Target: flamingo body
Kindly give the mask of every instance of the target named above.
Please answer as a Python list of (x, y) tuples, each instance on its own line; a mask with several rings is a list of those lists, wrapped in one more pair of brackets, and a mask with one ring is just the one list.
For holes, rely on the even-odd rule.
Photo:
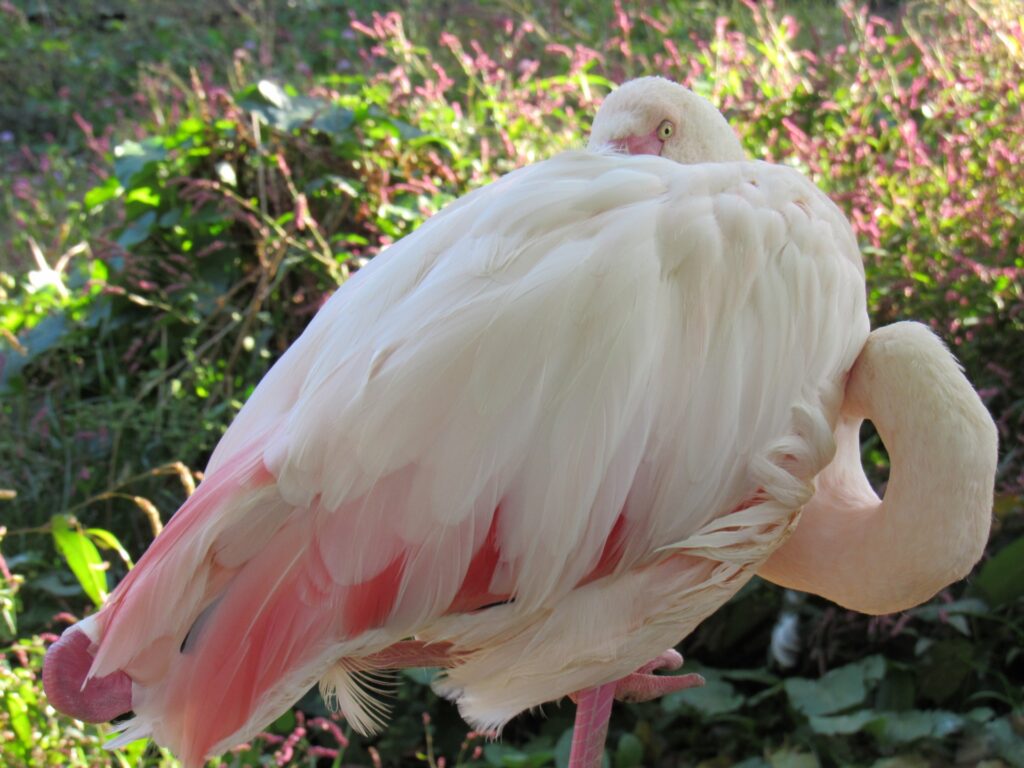
[[(992, 422), (946, 350), (924, 328), (895, 328), (870, 344), (862, 264), (850, 226), (826, 196), (794, 170), (746, 160), (727, 123), (709, 104), (674, 84), (649, 78), (619, 89), (597, 115), (590, 152), (571, 152), (517, 171), (451, 204), (344, 284), (260, 384), (216, 448), (203, 481), (99, 612), (69, 629), (48, 654), (44, 680), (50, 700), (70, 715), (103, 719), (133, 709), (120, 742), (151, 735), (193, 766), (260, 731), (317, 681), (357, 728), (371, 732), (384, 715), (359, 682), (360, 672), (440, 657), (448, 668), (435, 684), (475, 726), (494, 729), (529, 707), (581, 690), (581, 727), (573, 766), (599, 761), (610, 695), (649, 696), (694, 682), (660, 683), (645, 672), (678, 666), (678, 655), (664, 654), (762, 568), (767, 577), (868, 610), (903, 606), (926, 597), (971, 566), (984, 543), (996, 453)], [(865, 482), (855, 451), (858, 420), (877, 414), (909, 463), (893, 470), (896, 502), (879, 502)], [(912, 563), (892, 567), (891, 551), (928, 524)], [(918, 472), (948, 467), (939, 500), (920, 492)], [(937, 459), (916, 449), (910, 436), (918, 432), (945, 442)], [(663, 156), (615, 155), (608, 146)]]
[(791, 531), (816, 475), (830, 460), (843, 382), (868, 334), (862, 268), (850, 227), (829, 200), (795, 171), (754, 162), (683, 166), (661, 158), (575, 152), (517, 171), (447, 208), (344, 284), (262, 382), (216, 448), (204, 481), (99, 613), (79, 626), (92, 640), (92, 676), (126, 673), (133, 682), (127, 740), (150, 734), (193, 764), (257, 732), (318, 680), (324, 680), (350, 718), (367, 730), (375, 719), (352, 674), (365, 658), (409, 637), (451, 644), (457, 663), (437, 684), (474, 724), (494, 728), (529, 706), (621, 677), (676, 642), (736, 591)]

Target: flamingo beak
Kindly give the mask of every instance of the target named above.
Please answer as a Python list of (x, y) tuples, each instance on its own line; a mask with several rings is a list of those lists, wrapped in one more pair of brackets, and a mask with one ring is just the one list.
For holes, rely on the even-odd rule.
[(660, 156), (664, 147), (664, 142), (653, 132), (650, 134), (639, 136), (629, 136), (613, 140), (611, 143), (618, 151), (633, 155), (647, 154)]

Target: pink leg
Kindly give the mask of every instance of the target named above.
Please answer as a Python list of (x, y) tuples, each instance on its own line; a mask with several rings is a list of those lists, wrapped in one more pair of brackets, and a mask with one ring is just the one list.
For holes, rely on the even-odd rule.
[(618, 683), (617, 681), (576, 693), (577, 706), (569, 765), (569, 768), (602, 768), (604, 748), (612, 705)]
[[(674, 671), (682, 666), (683, 660), (679, 653), (670, 649), (629, 675), (619, 680), (579, 692), (570, 696), (577, 704), (569, 768), (602, 768), (604, 748), (612, 705), (615, 699), (632, 702), (647, 701), (669, 693), (705, 684), (700, 675), (660, 676), (653, 673), (660, 670)], [(458, 661), (450, 652), (450, 644), (442, 643), (430, 645), (419, 641), (402, 641), (363, 659), (370, 667), (395, 669), (423, 666), (451, 666)]]
[(617, 681), (576, 693), (572, 697), (577, 703), (577, 709), (569, 768), (602, 768), (604, 748), (613, 699), (631, 702), (648, 701), (667, 694), (704, 684), (704, 679), (699, 675), (659, 676), (652, 673), (658, 670), (675, 670), (681, 667), (683, 660), (681, 655), (670, 649), (635, 672)]

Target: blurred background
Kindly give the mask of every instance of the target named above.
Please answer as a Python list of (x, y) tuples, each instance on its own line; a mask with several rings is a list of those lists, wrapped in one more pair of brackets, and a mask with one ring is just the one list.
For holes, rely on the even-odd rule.
[[(854, 223), (865, 258), (874, 325), (910, 318), (928, 323), (952, 346), (999, 424), (1002, 445), (993, 533), (988, 554), (972, 576), (914, 611), (870, 619), (756, 580), (681, 645), (688, 671), (702, 671), (709, 684), (650, 704), (615, 707), (607, 765), (766, 768), (1024, 766), (1024, 441), (1024, 7), (1016, 0), (961, 0), (857, 6), (823, 0), (614, 2), (285, 0), (178, 2), (167, 0), (0, 1), (0, 603), (0, 764), (7, 766), (173, 766), (170, 756), (141, 742), (118, 754), (101, 750), (109, 729), (60, 718), (41, 695), (40, 670), (44, 649), (65, 626), (98, 606), (194, 486), (217, 439), (261, 377), (341, 281), (451, 200), (511, 169), (584, 144), (594, 110), (615, 82), (655, 73), (683, 82), (723, 108), (753, 157), (797, 166), (830, 194)], [(392, 724), (379, 738), (362, 739), (311, 694), (258, 738), (213, 766), (565, 766), (573, 711), (568, 701), (516, 719), (496, 744), (469, 732), (452, 707), (429, 692), (429, 671), (397, 676)], [(865, 430), (865, 463), (881, 488), (888, 461), (877, 439)]]

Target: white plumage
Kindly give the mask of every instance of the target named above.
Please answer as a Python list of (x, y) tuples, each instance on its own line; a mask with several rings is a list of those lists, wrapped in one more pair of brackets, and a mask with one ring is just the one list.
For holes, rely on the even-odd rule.
[(734, 593), (791, 533), (822, 469), (832, 460), (845, 380), (868, 336), (863, 272), (852, 231), (835, 206), (811, 183), (789, 168), (737, 160), (730, 144), (719, 161), (688, 166), (660, 157), (574, 151), (520, 170), (459, 200), (371, 262), (339, 290), (256, 390), (216, 449), (205, 480), (100, 614), (77, 626), (93, 640), (93, 675), (128, 674), (135, 713), (124, 740), (150, 733), (193, 764), (255, 733), (321, 677), (359, 726), (373, 725), (350, 672), (374, 666), (367, 658), (408, 637), (451, 645), (452, 666), (437, 685), (473, 724), (496, 728), (525, 708), (622, 677), (677, 642)]

